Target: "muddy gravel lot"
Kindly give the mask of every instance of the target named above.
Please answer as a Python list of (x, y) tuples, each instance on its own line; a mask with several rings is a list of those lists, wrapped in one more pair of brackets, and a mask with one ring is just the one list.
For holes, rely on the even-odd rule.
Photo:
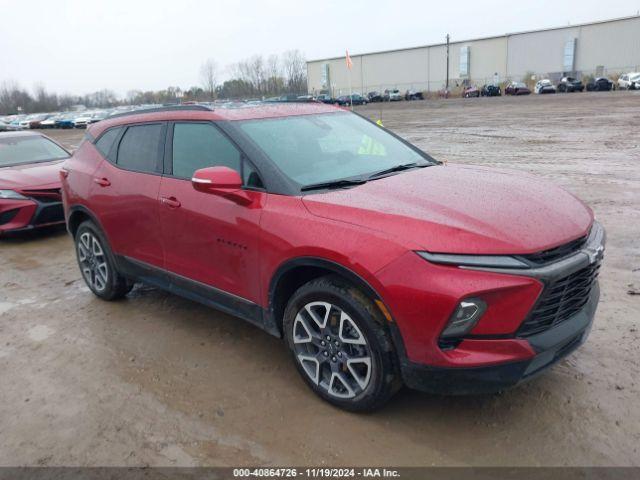
[[(606, 259), (601, 275), (602, 297), (592, 333), (587, 344), (542, 376), (520, 387), (492, 396), (445, 398), (403, 390), (382, 411), (366, 415), (347, 414), (322, 402), (303, 384), (280, 341), (237, 319), (152, 288), (138, 286), (125, 300), (109, 304), (94, 297), (81, 281), (70, 239), (63, 230), (0, 240), (0, 465), (495, 465), (640, 465), (640, 126), (640, 93), (604, 92), (521, 98), (501, 98), (407, 102), (383, 106), (383, 123), (442, 160), (517, 169), (537, 174), (570, 190), (591, 205), (608, 232)], [(82, 131), (51, 131), (51, 135), (72, 148), (80, 142)], [(380, 105), (369, 105), (359, 111), (376, 120), (380, 115)]]

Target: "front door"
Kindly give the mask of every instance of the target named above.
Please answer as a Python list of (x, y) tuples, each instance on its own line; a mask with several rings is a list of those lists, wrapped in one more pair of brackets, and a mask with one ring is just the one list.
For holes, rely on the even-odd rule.
[[(238, 149), (214, 123), (183, 122), (170, 125), (169, 132), (167, 172), (162, 178), (160, 188), (160, 220), (165, 252), (165, 269), (174, 274), (171, 281), (193, 286), (192, 281), (213, 288), (232, 299), (258, 304), (260, 297), (260, 284), (258, 280), (260, 245), (260, 220), (266, 197), (254, 168), (245, 160)], [(197, 191), (192, 187), (191, 178), (195, 170), (210, 166), (225, 166), (244, 173), (244, 178), (250, 178), (255, 188), (248, 186), (247, 191), (254, 201), (249, 205), (240, 205), (228, 199)]]

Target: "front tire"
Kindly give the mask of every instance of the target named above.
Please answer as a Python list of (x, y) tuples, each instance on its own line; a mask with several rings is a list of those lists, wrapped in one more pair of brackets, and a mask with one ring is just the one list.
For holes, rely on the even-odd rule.
[(372, 301), (360, 291), (338, 277), (326, 276), (312, 281), (304, 285), (295, 292), (289, 301), (284, 316), (284, 329), (287, 343), (298, 371), (310, 388), (319, 396), (333, 405), (352, 411), (370, 411), (383, 406), (401, 386), (396, 357), (391, 340), (385, 326), (385, 319)]
[(77, 260), (82, 275), (87, 285), (95, 295), (104, 300), (115, 300), (123, 297), (133, 288), (133, 284), (117, 272), (115, 261), (106, 239), (100, 230), (93, 222), (88, 220), (81, 224), (75, 234), (75, 241)]

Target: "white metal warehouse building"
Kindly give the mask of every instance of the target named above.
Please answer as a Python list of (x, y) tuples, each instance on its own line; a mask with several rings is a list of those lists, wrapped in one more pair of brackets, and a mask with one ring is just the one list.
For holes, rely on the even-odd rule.
[[(529, 75), (556, 81), (565, 74), (602, 76), (640, 70), (640, 15), (578, 25), (515, 33), (463, 41), (451, 41), (449, 47), (449, 88), (464, 83), (480, 85), (508, 80), (522, 80)], [(445, 88), (447, 45), (443, 43), (418, 47), (351, 55), (353, 65), (351, 76), (353, 92), (365, 93), (394, 88), (401, 90), (436, 91)], [(349, 79), (345, 56), (307, 61), (308, 87), (310, 93), (328, 92), (335, 96), (349, 93)]]

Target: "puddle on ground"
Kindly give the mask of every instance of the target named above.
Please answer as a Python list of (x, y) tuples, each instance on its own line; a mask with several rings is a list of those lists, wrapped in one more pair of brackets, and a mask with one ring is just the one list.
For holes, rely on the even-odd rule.
[(45, 325), (39, 325), (29, 329), (27, 333), (30, 339), (34, 341), (40, 342), (45, 340), (52, 335), (55, 331)]
[(12, 309), (15, 305), (14, 303), (6, 302), (0, 302), (0, 315)]

